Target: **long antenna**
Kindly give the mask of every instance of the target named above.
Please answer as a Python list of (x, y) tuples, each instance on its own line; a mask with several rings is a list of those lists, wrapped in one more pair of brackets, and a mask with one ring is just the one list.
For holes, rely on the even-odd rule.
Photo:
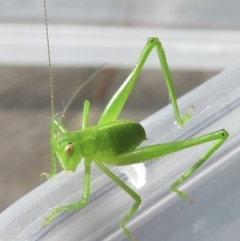
[[(51, 61), (50, 46), (49, 39), (48, 24), (47, 11), (46, 0), (43, 0), (44, 4), (44, 5), (45, 25), (47, 41), (48, 59), (49, 74), (50, 90), (51, 107), (51, 111), (52, 121), (53, 121), (55, 113), (54, 110), (54, 104), (53, 85), (53, 78)], [(69, 106), (80, 90), (92, 80), (94, 79), (94, 77), (98, 75), (106, 65), (105, 63), (104, 65), (100, 67), (78, 88), (67, 104), (62, 112), (59, 120), (61, 120), (64, 116), (64, 115), (67, 110)]]
[(49, 79), (50, 87), (50, 92), (51, 110), (51, 116), (50, 135), (50, 144), (51, 158), (52, 168), (51, 173), (48, 174), (46, 173), (41, 174), (44, 175), (48, 178), (47, 179), (51, 178), (57, 174), (56, 161), (56, 159), (54, 147), (54, 135), (55, 131), (54, 118), (54, 105), (53, 86), (53, 78), (51, 62), (50, 48), (49, 39), (48, 26), (47, 9), (46, 4), (46, 0), (43, 0), (44, 6), (45, 23), (46, 31), (47, 42), (48, 58)]
[(53, 87), (53, 77), (52, 70), (51, 59), (50, 48), (49, 39), (48, 26), (47, 9), (46, 4), (46, 0), (44, 0), (44, 6), (45, 22), (46, 33), (47, 41), (48, 58), (49, 80), (50, 84), (50, 91), (51, 107), (51, 111), (52, 121), (54, 117), (54, 104)]
[(74, 99), (81, 90), (90, 82), (100, 73), (107, 64), (105, 64), (103, 65), (98, 68), (97, 69), (89, 78), (88, 76), (88, 79), (83, 82), (82, 85), (80, 85), (73, 95), (68, 102), (61, 113), (61, 115), (59, 119), (61, 120), (64, 116), (68, 108)]

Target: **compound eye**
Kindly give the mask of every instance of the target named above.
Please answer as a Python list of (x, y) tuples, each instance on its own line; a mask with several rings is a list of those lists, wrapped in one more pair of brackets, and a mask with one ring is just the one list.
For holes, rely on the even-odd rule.
[(69, 158), (72, 157), (72, 156), (74, 152), (74, 145), (72, 143), (68, 143), (64, 150), (65, 155)]

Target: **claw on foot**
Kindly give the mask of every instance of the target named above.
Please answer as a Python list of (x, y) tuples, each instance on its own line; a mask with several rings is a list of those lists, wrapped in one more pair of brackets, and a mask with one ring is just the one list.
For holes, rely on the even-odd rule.
[(176, 188), (173, 188), (172, 186), (171, 190), (172, 192), (176, 192), (181, 199), (188, 199), (186, 200), (190, 202), (190, 206), (191, 205), (193, 204), (193, 200), (190, 198), (184, 193), (180, 191)]
[(49, 173), (41, 173), (40, 176), (41, 177), (45, 176), (47, 178), (45, 179), (50, 179), (56, 175), (56, 173), (54, 172), (50, 172), (52, 173), (47, 174)]
[(131, 241), (137, 241), (137, 240), (130, 231), (126, 228), (125, 224), (121, 223), (120, 226), (123, 230), (125, 234), (125, 236), (131, 239), (133, 240)]
[(48, 225), (51, 221), (51, 219), (50, 218), (46, 218), (43, 224), (41, 225), (44, 227)]
[(192, 205), (194, 201), (190, 198), (186, 196), (185, 198), (190, 202), (190, 205)]
[(185, 115), (183, 119), (183, 125), (187, 123), (191, 117), (191, 113), (194, 108), (193, 104), (192, 106), (191, 104), (188, 109), (188, 111)]

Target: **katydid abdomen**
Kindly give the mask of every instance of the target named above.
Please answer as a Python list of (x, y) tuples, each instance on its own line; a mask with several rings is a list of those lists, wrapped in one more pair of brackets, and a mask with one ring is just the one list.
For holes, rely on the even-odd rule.
[(103, 153), (110, 151), (114, 157), (116, 156), (129, 151), (136, 149), (142, 141), (146, 140), (146, 136), (145, 131), (142, 126), (138, 123), (133, 121), (127, 120), (117, 120), (108, 124), (98, 127), (97, 129), (96, 135), (98, 135), (101, 140), (100, 147), (95, 158), (96, 162), (98, 160), (103, 161), (112, 157), (108, 154), (106, 155)]

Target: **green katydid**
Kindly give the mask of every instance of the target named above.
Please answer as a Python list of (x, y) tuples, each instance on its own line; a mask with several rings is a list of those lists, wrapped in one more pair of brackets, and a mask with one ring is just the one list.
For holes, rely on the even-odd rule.
[(126, 227), (126, 223), (134, 214), (138, 209), (141, 203), (141, 199), (139, 195), (129, 187), (114, 174), (109, 169), (105, 164), (116, 166), (130, 165), (145, 162), (194, 146), (209, 142), (214, 141), (213, 145), (205, 152), (199, 160), (176, 181), (171, 186), (171, 191), (177, 193), (182, 198), (193, 201), (177, 188), (181, 184), (189, 177), (225, 142), (228, 137), (228, 132), (222, 129), (209, 134), (192, 139), (169, 143), (151, 145), (139, 148), (138, 147), (146, 138), (146, 134), (144, 129), (141, 124), (130, 120), (119, 120), (117, 119), (136, 82), (137, 79), (151, 51), (156, 48), (172, 104), (176, 120), (179, 125), (184, 125), (190, 118), (192, 107), (190, 107), (187, 113), (182, 117), (180, 115), (170, 72), (162, 45), (158, 38), (149, 38), (145, 46), (135, 67), (129, 76), (114, 95), (109, 102), (101, 115), (97, 125), (93, 126), (88, 125), (90, 106), (89, 101), (85, 101), (83, 109), (82, 130), (74, 131), (68, 131), (61, 121), (61, 118), (54, 117), (53, 90), (52, 73), (48, 32), (47, 23), (46, 4), (44, 0), (45, 15), (50, 77), (51, 99), (52, 118), (50, 128), (51, 157), (52, 167), (51, 174), (43, 173), (47, 178), (51, 178), (57, 174), (56, 161), (56, 155), (62, 167), (66, 171), (74, 171), (83, 158), (85, 168), (83, 194), (82, 199), (78, 202), (66, 206), (55, 208), (45, 220), (44, 225), (48, 224), (55, 218), (58, 213), (71, 210), (81, 209), (87, 204), (90, 197), (91, 165), (93, 162), (111, 179), (133, 198), (134, 203), (120, 224), (126, 236), (133, 238), (132, 234)]

